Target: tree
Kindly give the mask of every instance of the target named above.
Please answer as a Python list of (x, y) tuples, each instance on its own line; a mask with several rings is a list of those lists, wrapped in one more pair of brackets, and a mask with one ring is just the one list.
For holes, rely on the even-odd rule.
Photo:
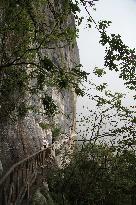
[(46, 102), (50, 101), (53, 106), (50, 114), (53, 115), (56, 111), (56, 107), (46, 91), (45, 86), (50, 87), (57, 87), (58, 90), (67, 89), (69, 90), (74, 89), (77, 94), (83, 94), (79, 87), (79, 83), (82, 78), (86, 78), (86, 74), (84, 71), (80, 71), (80, 65), (75, 65), (74, 69), (68, 69), (62, 59), (60, 64), (56, 63), (49, 57), (49, 53), (53, 50), (68, 46), (72, 47), (75, 43), (76, 33), (76, 27), (69, 22), (69, 20), (72, 16), (73, 4), (66, 2), (61, 3), (56, 1), (53, 3), (50, 1), (42, 0), (34, 1), (36, 0), (15, 1), (10, 0), (6, 1), (2, 1), (0, 5), (1, 14), (0, 29), (0, 82), (1, 104), (0, 111), (1, 119), (6, 116), (7, 117), (20, 116), (24, 117), (28, 110), (36, 110), (28, 104), (28, 95), (31, 99), (32, 95), (37, 95), (41, 101), (41, 106), (44, 106), (48, 110), (45, 114), (49, 113), (48, 106)]
[[(82, 0), (76, 1), (69, 0), (64, 2), (54, 1), (54, 2), (42, 0), (34, 1), (36, 0), (14, 1), (10, 0), (6, 1), (2, 1), (0, 5), (1, 14), (0, 29), (0, 72), (1, 76), (0, 80), (1, 100), (1, 116), (11, 116), (15, 113), (24, 116), (28, 109), (35, 109), (25, 102), (29, 100), (23, 97), (28, 91), (31, 97), (34, 93), (38, 96), (42, 95), (41, 102), (46, 102), (42, 99), (46, 98), (47, 94), (44, 90), (45, 84), (49, 87), (56, 87), (61, 90), (64, 89), (74, 89), (75, 93), (83, 96), (84, 94), (79, 85), (82, 79), (87, 80), (87, 73), (81, 70), (81, 65), (77, 65), (71, 70), (65, 66), (65, 62), (60, 68), (49, 56), (48, 53), (55, 48), (61, 48), (67, 46), (73, 46), (75, 42), (75, 39), (78, 34), (78, 27), (83, 22), (84, 17), (80, 15), (80, 5), (84, 6), (88, 16), (87, 20), (89, 28), (93, 22), (100, 33), (100, 43), (106, 47), (105, 66), (112, 70), (120, 71), (120, 77), (123, 78), (130, 89), (135, 89), (135, 53), (134, 49), (130, 49), (122, 42), (120, 37), (113, 34), (110, 36), (106, 33), (106, 29), (111, 23), (107, 21), (95, 22), (91, 15), (91, 9), (93, 8), (95, 1), (86, 1)], [(74, 17), (76, 21), (76, 27), (73, 27), (69, 21), (69, 19)], [(33, 81), (36, 83), (29, 83)]]
[[(81, 134), (83, 138), (81, 146), (79, 144), (72, 156), (69, 164), (65, 163), (63, 165), (63, 169), (54, 171), (54, 174), (48, 178), (51, 193), (59, 204), (80, 205), (84, 204), (95, 205), (99, 204), (108, 205), (120, 205), (124, 204), (128, 205), (135, 204), (136, 197), (135, 196), (135, 159), (136, 156), (135, 151), (135, 118), (134, 116), (135, 112), (131, 112), (130, 110), (123, 106), (121, 102), (123, 94), (119, 93), (112, 93), (106, 89), (106, 84), (94, 86), (97, 90), (95, 96), (90, 95), (89, 98), (96, 101), (98, 108), (98, 112), (93, 113), (93, 110), (88, 110), (88, 116), (81, 116), (81, 130), (85, 125), (85, 135)], [(88, 3), (92, 5), (92, 1), (81, 2), (86, 8), (89, 15), (89, 24), (93, 22), (99, 31), (102, 45), (107, 45), (105, 60), (105, 66), (109, 68), (110, 70), (115, 69), (115, 71), (120, 72), (120, 77), (124, 79), (129, 88), (135, 90), (135, 59), (131, 57), (133, 51), (123, 44), (119, 35), (110, 34), (112, 36), (107, 36), (105, 28), (111, 23), (107, 21), (96, 23), (88, 12), (88, 7), (86, 6)], [(94, 71), (99, 77), (106, 71), (98, 68)], [(113, 126), (106, 130), (103, 129), (103, 125), (108, 122)], [(100, 138), (105, 139), (105, 137), (115, 137), (111, 138), (109, 143), (108, 143)], [(118, 120), (122, 122), (120, 128), (116, 119), (118, 115)], [(97, 95), (98, 91), (102, 91), (105, 95)], [(80, 2), (76, 1), (76, 6)], [(90, 122), (92, 125), (90, 128)], [(85, 139), (87, 136), (88, 140)], [(92, 120), (94, 116), (94, 121)]]
[[(117, 71), (124, 80), (128, 87), (135, 90), (136, 83), (135, 78), (135, 67), (136, 63), (135, 54), (135, 50), (127, 47), (122, 41), (120, 35), (111, 34), (109, 36), (106, 31), (111, 22), (105, 21), (95, 22), (91, 15), (91, 10), (95, 1), (76, 0), (74, 1), (70, 0), (64, 1), (54, 1), (54, 5), (50, 0), (9, 0), (0, 2), (1, 17), (0, 15), (0, 99), (0, 114), (1, 120), (15, 116), (24, 117), (29, 110), (35, 108), (28, 104), (28, 98), (37, 95), (40, 99), (46, 111), (45, 114), (53, 116), (56, 114), (56, 106), (53, 101), (44, 88), (46, 87), (57, 87), (58, 90), (69, 89), (74, 89), (75, 93), (83, 95), (84, 91), (80, 87), (82, 79), (87, 80), (87, 73), (81, 70), (81, 65), (77, 65), (72, 69), (66, 68), (65, 61), (61, 68), (49, 57), (48, 52), (56, 48), (61, 48), (67, 45), (71, 47), (74, 45), (76, 37), (78, 33), (78, 26), (83, 22), (83, 16), (80, 16), (80, 5), (84, 6), (88, 16), (87, 21), (89, 29), (93, 23), (100, 34), (100, 43), (104, 46), (106, 46), (105, 65), (108, 69)], [(101, 110), (100, 115), (95, 114), (99, 122), (93, 124), (92, 137), (89, 143), (85, 142), (82, 146), (74, 151), (69, 164), (64, 163), (63, 168), (51, 172), (52, 176), (48, 178), (50, 189), (56, 197), (56, 201), (60, 204), (82, 204), (89, 204), (93, 205), (102, 204), (106, 205), (115, 204), (135, 204), (135, 192), (136, 188), (135, 175), (135, 132), (134, 125), (136, 119), (130, 116), (131, 112), (121, 105), (121, 97), (123, 96), (118, 93), (113, 94), (105, 91), (106, 98), (96, 95), (98, 105)], [(134, 124), (118, 128), (114, 127), (110, 133), (108, 129), (107, 135), (111, 134), (117, 137), (117, 134), (123, 133), (123, 139), (116, 144), (111, 143), (109, 146), (107, 144), (98, 142), (99, 137), (103, 137), (100, 131), (104, 119), (112, 120), (108, 112), (111, 108), (116, 110), (118, 115), (122, 118), (124, 118)], [(77, 27), (71, 27), (67, 19), (72, 18), (75, 18)], [(94, 71), (100, 76), (106, 71), (99, 68)], [(101, 90), (105, 89), (105, 85), (98, 85), (96, 90)], [(106, 104), (110, 106), (104, 110), (100, 107)], [(103, 135), (107, 134), (104, 131)], [(127, 138), (125, 136), (127, 131)]]
[(91, 205), (95, 205), (99, 204), (104, 205), (123, 205), (121, 204), (130, 205), (134, 205), (136, 200), (135, 191), (136, 182), (135, 179), (135, 169), (136, 155), (134, 150), (130, 150), (126, 149), (118, 150), (112, 146), (108, 146), (105, 144), (100, 145), (89, 142), (85, 142), (83, 145), (76, 150), (71, 157), (70, 164), (64, 163), (63, 169), (59, 170), (52, 170), (48, 176), (48, 180), (50, 191), (56, 203), (63, 204), (73, 205), (77, 204), (82, 205), (86, 204)]

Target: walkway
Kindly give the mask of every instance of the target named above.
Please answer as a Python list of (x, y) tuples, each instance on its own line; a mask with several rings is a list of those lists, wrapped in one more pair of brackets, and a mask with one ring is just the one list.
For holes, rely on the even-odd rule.
[(64, 138), (64, 139), (57, 143), (56, 142), (51, 146), (40, 151), (13, 165), (10, 169), (0, 181), (0, 205), (21, 205), (25, 197), (25, 201), (29, 201), (30, 197), (30, 191), (32, 186), (36, 181), (36, 179), (39, 173), (43, 176), (43, 169), (45, 169), (52, 160), (50, 159), (55, 159), (55, 153), (58, 150), (62, 151), (62, 149), (70, 148), (71, 140), (71, 138)]

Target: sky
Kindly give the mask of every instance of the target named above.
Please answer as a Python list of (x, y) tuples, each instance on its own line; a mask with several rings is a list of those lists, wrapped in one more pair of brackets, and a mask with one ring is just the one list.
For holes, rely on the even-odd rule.
[[(79, 37), (77, 40), (78, 46), (79, 47), (80, 61), (86, 71), (90, 73), (89, 80), (95, 83), (99, 83), (105, 82), (109, 85), (108, 88), (114, 92), (121, 92), (126, 94), (126, 98), (124, 98), (123, 102), (124, 106), (130, 107), (131, 106), (136, 105), (135, 100), (134, 102), (133, 96), (135, 93), (125, 87), (123, 80), (119, 79), (118, 74), (113, 71), (108, 71), (104, 78), (96, 78), (93, 74), (93, 69), (96, 67), (103, 67), (104, 61), (104, 48), (99, 43), (99, 33), (95, 28), (89, 29), (86, 28), (85, 23), (83, 23), (80, 28)], [(96, 4), (96, 11), (92, 11), (92, 15), (96, 21), (101, 20), (106, 20), (113, 21), (108, 31), (111, 33), (120, 34), (122, 39), (125, 44), (132, 48), (136, 48), (136, 28), (135, 24), (136, 16), (136, 0), (99, 0)], [(79, 114), (83, 113), (83, 117), (88, 115), (88, 110), (91, 109), (95, 112), (97, 108), (93, 102), (86, 96), (82, 97), (78, 97), (77, 102), (77, 120), (80, 120)], [(83, 134), (83, 125), (80, 130), (80, 121), (77, 125), (77, 130)], [(83, 16), (87, 15), (83, 9), (82, 9)], [(85, 85), (87, 90), (89, 86), (87, 82)], [(91, 119), (91, 123), (93, 123), (93, 116)], [(106, 125), (109, 130), (110, 125)], [(87, 92), (96, 92), (91, 90)], [(121, 123), (119, 120), (119, 126)], [(87, 124), (84, 128), (86, 129)], [(89, 124), (90, 127), (90, 121)]]
[[(135, 24), (136, 14), (136, 0), (99, 0), (96, 4), (96, 11), (92, 11), (92, 14), (95, 20), (108, 20), (112, 21), (112, 23), (110, 27), (109, 32), (112, 33), (120, 34), (124, 43), (125, 43), (132, 48), (136, 48), (136, 28)], [(95, 67), (103, 67), (104, 60), (104, 49), (99, 43), (99, 35), (96, 29), (94, 28), (90, 29), (90, 30), (85, 28), (85, 24), (84, 22), (80, 28), (79, 37), (77, 40), (79, 49), (81, 63), (86, 71), (91, 73), (90, 74), (89, 81), (92, 77), (92, 72)], [(124, 86), (124, 84), (123, 80), (119, 79), (117, 73), (113, 71), (109, 71), (105, 76), (104, 79), (99, 79), (93, 76), (94, 83), (95, 82), (104, 82), (108, 83), (109, 87), (110, 90), (125, 93), (127, 97), (124, 100), (124, 105), (128, 106), (135, 105), (135, 103), (132, 97), (135, 93), (131, 91)], [(88, 105), (89, 102), (87, 100), (79, 98), (77, 105), (79, 110), (82, 105), (81, 101)], [(84, 17), (86, 14), (84, 10), (82, 8), (82, 13)]]

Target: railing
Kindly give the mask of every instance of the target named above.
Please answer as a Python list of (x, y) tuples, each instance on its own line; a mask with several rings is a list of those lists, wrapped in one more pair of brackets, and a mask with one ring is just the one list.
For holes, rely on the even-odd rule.
[(61, 150), (67, 146), (70, 147), (71, 142), (72, 138), (68, 137), (66, 138), (65, 138), (60, 141), (56, 142), (49, 147), (42, 150), (13, 165), (5, 175), (0, 181), (0, 205), (20, 205), (24, 199), (25, 197), (26, 201), (25, 205), (27, 205), (27, 201), (29, 201), (30, 195), (30, 189), (36, 180), (37, 175), (41, 172), (40, 175), (43, 174), (43, 170), (51, 161), (51, 157), (55, 158), (57, 150)]
[(47, 165), (47, 160), (51, 155), (51, 151), (52, 147), (51, 147), (44, 149), (25, 159), (13, 165), (9, 171), (6, 174), (0, 181), (0, 204), (3, 205), (20, 205), (25, 197), (28, 200), (30, 196), (30, 189), (32, 185), (36, 180), (39, 170), (39, 168), (43, 168), (41, 170)]

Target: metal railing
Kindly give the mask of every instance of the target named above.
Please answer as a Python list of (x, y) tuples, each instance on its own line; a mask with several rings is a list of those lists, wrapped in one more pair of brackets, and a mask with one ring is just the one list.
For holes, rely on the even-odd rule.
[(13, 165), (5, 175), (0, 181), (0, 205), (17, 205), (21, 204), (24, 198), (26, 198), (28, 200), (30, 196), (30, 189), (33, 184), (36, 180), (39, 170), (39, 168), (44, 168), (47, 164), (47, 159), (49, 159), (51, 155), (51, 153), (52, 147), (49, 147), (38, 152)]

